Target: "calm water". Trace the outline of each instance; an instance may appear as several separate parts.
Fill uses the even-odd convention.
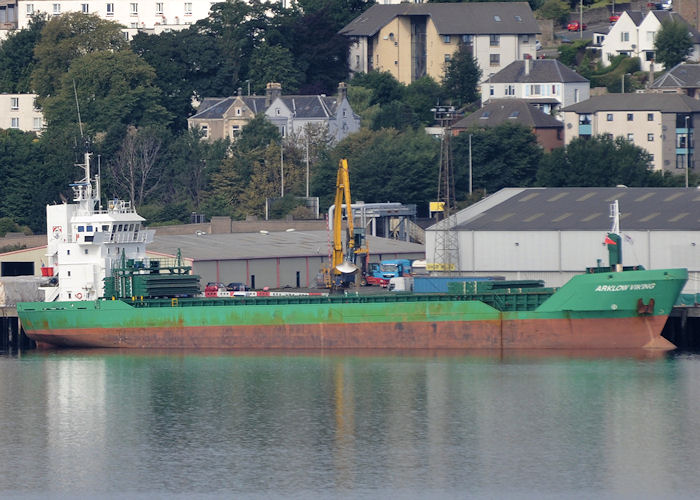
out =
[[[0,497],[79,497],[380,498],[513,498],[624,498],[695,497],[700,491],[700,354],[651,355],[643,353],[431,353],[257,353],[99,350],[95,351],[30,352],[19,355],[0,355]]]

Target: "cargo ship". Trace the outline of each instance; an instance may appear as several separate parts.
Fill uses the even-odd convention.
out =
[[[228,297],[207,297],[200,293],[199,280],[179,258],[172,261],[148,259],[144,251],[153,234],[142,227],[143,220],[128,203],[112,199],[105,208],[100,203],[99,178],[90,179],[90,157],[85,155],[85,178],[73,185],[75,203],[47,206],[48,243],[45,274],[52,285],[45,287],[46,301],[17,304],[18,313],[24,332],[41,346],[149,348],[310,349],[511,349],[577,349],[638,348],[671,349],[675,346],[660,335],[674,303],[688,279],[687,269],[646,270],[640,267],[622,267],[618,216],[606,238],[610,256],[610,265],[591,267],[559,288],[548,288],[540,281],[481,280],[452,282],[446,294],[365,294],[347,291],[341,295],[299,294],[278,296],[257,292],[234,292]]]

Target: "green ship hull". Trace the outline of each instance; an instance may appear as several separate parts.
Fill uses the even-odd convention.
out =
[[[672,344],[661,337],[663,326],[688,277],[686,268],[593,273],[576,276],[559,289],[506,289],[447,295],[409,294],[280,297],[276,298],[207,298],[111,300],[19,303],[17,307],[22,326],[29,337],[44,345],[86,347],[288,349],[346,349],[369,348],[414,349],[528,348],[674,348]]]

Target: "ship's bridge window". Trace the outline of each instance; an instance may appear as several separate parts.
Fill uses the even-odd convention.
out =
[[[89,225],[86,227],[86,231],[89,232],[93,232],[93,226],[91,225]]]
[[[85,231],[85,227],[83,226],[78,226],[78,232],[83,232]]]
[[[122,224],[119,224],[118,227],[117,231],[121,232],[123,228]]]
[[[102,231],[109,231],[109,225],[102,225]]]
[[[130,224],[129,227],[129,231],[133,231],[134,227],[134,224]]]

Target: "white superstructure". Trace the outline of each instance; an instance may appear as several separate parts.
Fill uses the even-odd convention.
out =
[[[146,244],[153,241],[155,231],[143,229],[144,219],[136,213],[130,202],[115,199],[108,202],[106,208],[102,206],[100,195],[100,179],[98,174],[91,180],[90,171],[90,154],[85,152],[84,163],[85,178],[71,185],[74,193],[73,203],[47,206],[47,234],[46,275],[57,277],[58,287],[45,287],[46,301],[63,300],[93,300],[103,296],[103,279],[111,275],[111,270],[119,265],[123,259],[146,259]]]

